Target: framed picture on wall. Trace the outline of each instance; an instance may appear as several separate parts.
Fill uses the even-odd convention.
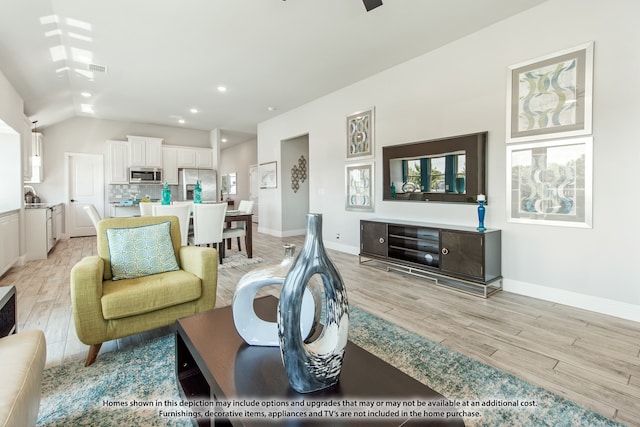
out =
[[[375,108],[373,107],[365,111],[360,111],[347,116],[346,121],[347,145],[347,158],[369,157],[373,156],[374,138],[374,132]]]
[[[353,164],[347,164],[345,174],[345,209],[353,211],[363,211],[374,212],[374,162],[369,163]]]
[[[590,42],[579,46],[515,65],[509,67],[507,93],[507,139],[508,143],[592,134],[592,101],[593,57],[594,42]]]
[[[265,163],[259,165],[259,176],[260,188],[262,189],[277,188],[277,161]]]
[[[592,137],[577,138],[512,145],[507,146],[507,178],[508,188],[507,199],[508,221],[514,222],[562,226],[592,228]]]

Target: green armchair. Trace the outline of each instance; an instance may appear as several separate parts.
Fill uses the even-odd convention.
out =
[[[80,341],[90,346],[86,360],[85,367],[94,363],[103,342],[116,339],[173,324],[177,319],[211,309],[215,306],[218,270],[218,259],[216,249],[205,247],[181,246],[181,236],[178,218],[174,216],[147,216],[128,218],[112,218],[101,220],[97,226],[97,256],[86,256],[71,269],[71,297],[75,327]],[[113,280],[110,250],[107,229],[135,229],[149,225],[155,225],[170,221],[170,242],[167,246],[172,246],[179,269],[140,277]]]

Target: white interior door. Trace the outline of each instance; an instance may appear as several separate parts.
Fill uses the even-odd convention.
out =
[[[259,207],[258,203],[259,199],[259,165],[249,165],[249,181],[250,185],[249,192],[250,200],[254,202],[252,221],[258,224],[258,217]]]
[[[96,235],[95,228],[83,207],[89,204],[93,204],[103,218],[104,216],[104,185],[103,156],[95,154],[75,153],[67,153],[65,161],[68,180],[68,197],[67,234],[72,237]]]

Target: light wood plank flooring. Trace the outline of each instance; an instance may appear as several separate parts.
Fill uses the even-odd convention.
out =
[[[455,350],[566,397],[607,417],[632,426],[640,426],[640,324],[574,308],[501,291],[486,300],[438,287],[425,280],[359,265],[357,256],[329,251],[346,283],[350,303],[358,307]],[[69,288],[69,273],[72,266],[85,255],[95,254],[95,238],[75,238],[59,242],[47,260],[37,261],[14,267],[0,279],[0,286],[16,285],[18,297],[18,331],[38,328],[46,332],[49,366],[72,360],[84,359],[88,347],[77,340],[71,316]],[[284,243],[293,243],[301,248],[304,237],[278,238],[259,233],[254,232],[254,255],[264,258],[266,263],[278,263],[282,260]],[[235,286],[241,276],[255,266],[220,270],[216,307],[230,304]],[[147,337],[143,335],[106,343],[100,353],[129,345]]]

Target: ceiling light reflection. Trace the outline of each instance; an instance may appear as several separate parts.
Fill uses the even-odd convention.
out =
[[[62,31],[59,29],[54,29],[56,30],[52,30],[45,32],[45,37],[50,37],[62,35]]]
[[[73,60],[81,63],[88,64],[92,62],[93,58],[93,53],[90,51],[83,49],[72,47],[71,48],[71,55]]]
[[[53,63],[54,62],[62,61],[67,59],[67,53],[65,48],[63,45],[59,45],[50,48],[50,52],[52,59]]]
[[[92,25],[89,23],[71,18],[65,18],[67,19],[65,21],[67,25],[82,29],[88,31],[92,31]]]
[[[88,42],[92,42],[93,41],[91,37],[76,33],[72,32],[68,32],[68,36],[75,39],[84,41]]]
[[[43,26],[44,25],[55,23],[59,23],[59,17],[56,15],[50,15],[46,16],[40,17],[40,22]]]

